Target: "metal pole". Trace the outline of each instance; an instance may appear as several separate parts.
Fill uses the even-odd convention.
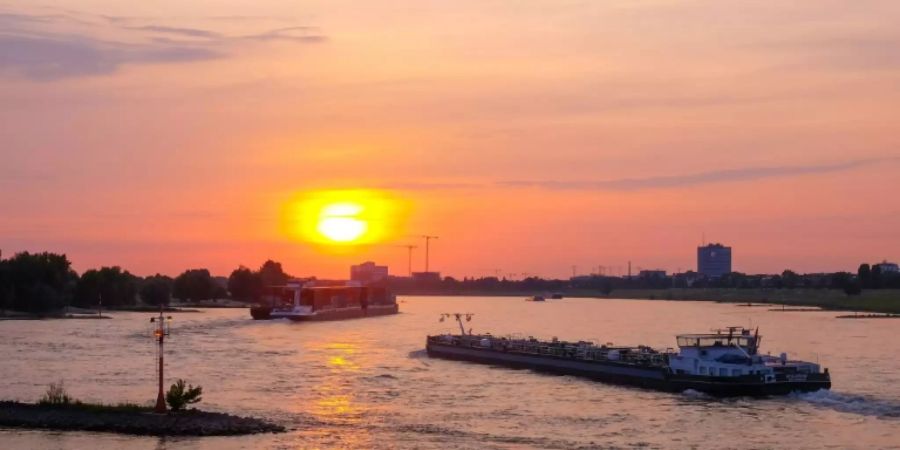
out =
[[[429,260],[430,240],[433,239],[437,239],[438,237],[439,236],[425,235],[420,236],[420,237],[425,239],[426,246],[425,261],[425,273],[429,272]]]
[[[155,412],[160,413],[166,413],[166,404],[163,391],[164,377],[164,341],[165,331],[164,326],[163,305],[161,301],[160,306],[160,312],[157,325],[159,362],[158,395],[155,408]]]
[[[414,247],[412,246],[408,246],[408,276],[412,277],[412,268],[411,270],[412,264],[412,251]]]

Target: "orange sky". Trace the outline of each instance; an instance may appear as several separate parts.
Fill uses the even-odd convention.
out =
[[[141,275],[204,266],[223,276],[240,264],[255,266],[270,257],[296,275],[347,276],[347,265],[369,259],[390,265],[393,273],[406,273],[406,250],[396,245],[417,243],[415,270],[422,270],[422,243],[403,235],[434,234],[432,267],[452,276],[492,275],[496,272],[560,276],[625,266],[674,270],[692,268],[700,236],[734,246],[734,270],[749,272],[854,270],[861,261],[900,260],[900,38],[900,1],[733,2],[729,1],[334,1],[167,1],[140,3],[103,0],[31,2],[0,2],[0,248],[6,256],[18,250],[66,252],[79,270],[115,263]],[[334,253],[292,239],[279,230],[279,215],[288,199],[315,189],[384,189],[411,206],[407,224],[396,240]]]

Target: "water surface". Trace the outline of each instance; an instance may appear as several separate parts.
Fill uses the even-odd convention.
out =
[[[900,448],[900,322],[892,320],[839,320],[830,312],[770,312],[764,307],[742,307],[704,302],[572,299],[535,303],[516,298],[447,297],[402,297],[400,315],[338,322],[304,323],[250,320],[247,310],[215,310],[176,314],[166,353],[167,378],[181,378],[204,387],[203,408],[268,418],[289,427],[290,433],[241,437],[162,439],[97,433],[30,431],[0,428],[0,448],[188,449],[281,448],[706,448]],[[476,318],[466,325],[479,332],[672,347],[675,334],[732,325],[761,327],[763,349],[820,362],[832,371],[834,390],[780,398],[716,400],[697,393],[672,394],[608,385],[587,380],[428,358],[423,349],[426,334],[459,331],[455,323],[437,321],[441,312],[472,312]],[[155,354],[148,313],[112,313],[114,320],[0,321],[0,398],[33,401],[43,393],[47,384],[61,379],[72,394],[82,400],[147,402],[155,398]]]

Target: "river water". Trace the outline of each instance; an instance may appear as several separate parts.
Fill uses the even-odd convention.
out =
[[[235,437],[161,439],[98,433],[31,431],[0,428],[0,448],[96,449],[379,448],[476,448],[480,449],[569,448],[900,448],[900,321],[887,319],[843,320],[831,312],[773,312],[764,307],[742,307],[704,302],[568,299],[538,303],[512,298],[446,297],[402,297],[400,315],[337,322],[301,323],[250,320],[247,309],[214,309],[174,315],[172,334],[166,348],[167,380],[182,378],[205,389],[201,408],[267,418],[289,427],[289,433]],[[459,330],[454,322],[437,322],[440,312],[474,312],[470,326],[477,332],[532,335],[538,337],[672,347],[675,333],[700,332],[729,325],[760,326],[763,350],[820,361],[833,375],[833,390],[779,398],[718,400],[696,393],[673,394],[607,385],[582,379],[428,358],[424,351],[425,335]],[[62,380],[70,393],[81,400],[148,402],[155,399],[155,347],[150,335],[149,313],[111,313],[113,320],[0,321],[0,398],[35,401],[51,382]]]

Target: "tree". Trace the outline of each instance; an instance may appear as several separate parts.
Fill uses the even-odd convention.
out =
[[[4,260],[0,259],[0,315],[5,315],[7,309],[11,309],[14,297],[13,288],[9,272],[9,264]]]
[[[852,281],[847,284],[843,288],[846,295],[853,296],[861,294],[862,288],[861,290],[860,284],[856,281]]]
[[[875,265],[871,271],[871,276],[870,287],[874,289],[880,289],[882,286],[882,272],[881,265]]]
[[[196,403],[202,400],[202,386],[193,387],[192,385],[187,385],[183,379],[178,379],[175,383],[171,385],[169,390],[166,395],[166,400],[170,407],[174,411],[181,411],[186,405]]]
[[[869,264],[864,263],[859,266],[857,274],[860,285],[864,288],[871,288],[871,268]]]
[[[855,282],[852,274],[847,272],[837,272],[830,275],[830,288],[835,289],[840,289],[845,290],[848,285],[856,283]]]
[[[2,277],[0,288],[0,295],[11,309],[38,313],[42,313],[63,307],[71,301],[71,294],[77,275],[70,269],[71,264],[65,255],[49,253],[48,252],[32,254],[27,252],[22,252],[3,262]]]
[[[228,280],[228,289],[233,299],[247,302],[258,301],[261,297],[263,290],[263,284],[261,275],[243,266],[241,266],[232,272]]]
[[[290,277],[283,270],[281,263],[272,260],[268,260],[259,268],[259,273],[264,287],[273,286],[280,286],[285,284]]]
[[[145,278],[140,289],[139,294],[143,302],[150,305],[168,305],[170,302],[173,282],[172,278],[159,274]]]
[[[174,280],[172,292],[173,297],[183,300],[191,300],[195,301],[202,300],[207,300],[213,298],[216,291],[216,285],[207,269],[190,269],[182,273]]]
[[[800,278],[798,274],[790,270],[784,270],[781,276],[783,284],[785,288],[792,289],[798,285]]]
[[[136,300],[139,278],[116,266],[88,270],[79,278],[75,291],[74,302],[76,306],[85,307],[96,307],[99,301],[105,306],[124,306],[136,304]]]

